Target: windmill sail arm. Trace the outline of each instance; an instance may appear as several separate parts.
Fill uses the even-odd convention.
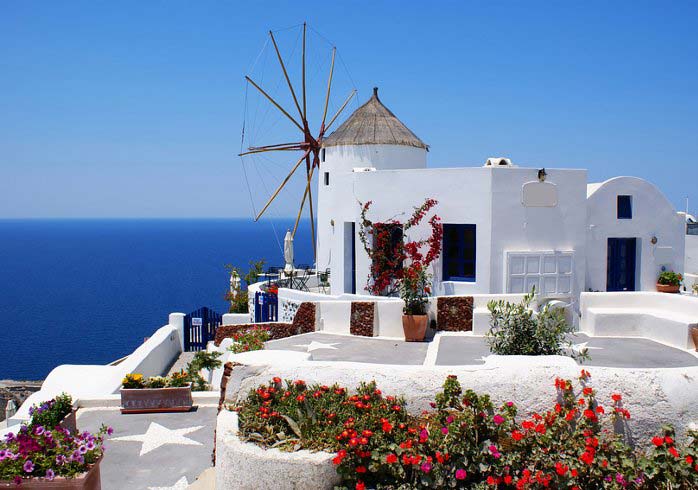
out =
[[[304,131],[304,128],[280,105],[265,91],[248,76],[245,76],[246,80],[251,84],[280,111],[296,126],[302,131]]]
[[[273,194],[262,209],[255,218],[255,221],[258,221],[274,200],[301,164],[306,158],[310,154],[307,150],[302,157],[298,160],[292,169],[282,182],[277,188]]]

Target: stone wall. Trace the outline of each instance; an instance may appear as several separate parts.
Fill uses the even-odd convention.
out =
[[[30,395],[40,389],[42,382],[40,381],[22,381],[2,380],[0,383],[0,421],[5,420],[5,410],[9,400],[14,400],[18,408],[26,399]]]
[[[230,325],[222,325],[217,328],[214,344],[218,347],[224,339],[232,337],[235,333],[255,327],[265,327],[269,329],[270,335],[270,340],[275,340],[299,334],[312,332],[316,330],[316,313],[317,309],[315,304],[310,302],[302,302],[296,312],[292,323],[279,322]]]
[[[437,322],[436,329],[444,331],[472,331],[473,309],[473,296],[454,296],[452,297],[439,297],[437,300]]]
[[[353,335],[373,337],[374,335],[375,305],[374,302],[351,302],[350,333]]]

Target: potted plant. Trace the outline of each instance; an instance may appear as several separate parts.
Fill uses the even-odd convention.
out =
[[[443,230],[440,218],[433,214],[428,221],[431,231],[429,236],[420,240],[404,240],[404,236],[413,228],[418,226],[429,212],[438,202],[433,199],[426,199],[422,205],[415,208],[409,219],[404,224],[394,219],[384,223],[375,223],[368,219],[367,214],[372,202],[362,204],[359,237],[365,250],[372,262],[366,289],[373,295],[392,296],[397,292],[405,303],[402,321],[406,341],[423,341],[426,333],[428,297],[431,293],[429,267],[440,255]]]
[[[173,374],[168,378],[157,376],[144,379],[142,374],[134,373],[126,375],[122,382],[121,397],[121,414],[142,413],[183,412],[190,411],[193,405],[191,380],[188,374],[184,371]]]
[[[42,426],[48,428],[60,427],[69,431],[71,434],[77,432],[76,419],[76,410],[73,406],[72,397],[66,393],[62,393],[53,399],[34,406],[30,407],[29,412],[31,418],[30,427]]]
[[[103,453],[103,442],[105,434],[111,435],[113,429],[103,426],[96,435],[88,432],[72,433],[65,429],[58,427],[52,429],[39,425],[23,425],[16,434],[12,433],[7,434],[0,444],[0,487],[19,487],[29,490],[38,489],[55,489],[70,490],[74,489],[97,490],[101,489],[100,472],[100,463]]]
[[[658,292],[669,293],[678,293],[680,290],[680,285],[683,279],[682,275],[678,273],[671,271],[665,271],[660,274],[658,278],[656,287]]]

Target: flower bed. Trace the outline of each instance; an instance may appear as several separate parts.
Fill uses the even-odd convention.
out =
[[[10,433],[5,436],[4,442],[0,443],[0,486],[21,486],[25,488],[75,488],[100,489],[99,463],[104,451],[103,446],[104,434],[112,434],[112,429],[103,426],[97,434],[87,432],[72,434],[67,430],[59,427],[52,429],[37,426],[22,426],[17,434]]]
[[[228,349],[229,350],[234,353],[240,353],[252,351],[261,350],[264,348],[264,342],[270,339],[269,327],[261,326],[254,326],[239,331],[232,334],[232,338],[233,342]]]
[[[495,407],[488,396],[462,389],[456,377],[449,377],[432,405],[434,410],[415,416],[406,414],[404,399],[384,396],[372,385],[361,385],[354,395],[339,387],[307,386],[301,382],[282,382],[277,378],[251,392],[239,409],[241,438],[265,446],[286,450],[309,449],[335,452],[334,462],[345,488],[489,488],[510,489],[561,488],[577,489],[602,488],[683,489],[698,488],[698,433],[689,432],[690,443],[682,448],[677,445],[671,427],[664,428],[652,440],[652,449],[644,453],[633,449],[613,428],[629,433],[627,425],[630,417],[620,394],[614,394],[606,407],[599,403],[587,372],[582,370],[577,390],[569,380],[556,379],[557,402],[547,411],[518,418],[516,406],[510,402]]]

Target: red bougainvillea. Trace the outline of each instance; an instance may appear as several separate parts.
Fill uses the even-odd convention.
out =
[[[428,237],[420,240],[404,240],[403,238],[411,228],[418,226],[437,203],[435,199],[427,198],[421,206],[415,208],[408,220],[403,223],[395,219],[375,223],[366,217],[373,201],[362,204],[361,219],[359,236],[366,252],[372,261],[367,283],[367,289],[372,295],[391,296],[399,291],[406,304],[405,312],[409,314],[422,314],[426,303],[426,298],[431,292],[428,267],[440,256],[443,230],[440,217],[434,214],[427,220],[432,232]]]

